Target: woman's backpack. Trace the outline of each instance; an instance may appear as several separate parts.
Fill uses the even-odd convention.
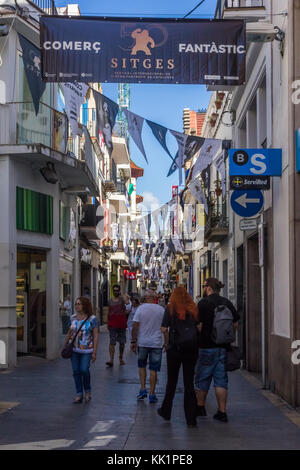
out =
[[[193,317],[188,312],[184,320],[177,319],[177,316],[173,316],[170,331],[170,343],[173,348],[178,352],[183,353],[189,353],[196,352],[198,348],[198,329],[195,321]]]

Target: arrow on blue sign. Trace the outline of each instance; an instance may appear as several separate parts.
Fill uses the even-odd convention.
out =
[[[253,190],[243,191],[238,190],[234,191],[231,197],[231,205],[234,212],[238,215],[244,218],[252,217],[256,215],[260,212],[263,207],[264,203],[264,197],[262,191],[257,191]]]

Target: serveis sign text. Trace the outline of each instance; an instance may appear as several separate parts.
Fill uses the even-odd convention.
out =
[[[230,176],[281,176],[282,172],[282,149],[231,149],[229,152],[229,172]]]

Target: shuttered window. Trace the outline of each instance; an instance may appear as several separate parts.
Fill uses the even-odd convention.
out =
[[[53,197],[51,196],[26,189],[18,187],[16,189],[16,221],[17,229],[53,235]]]

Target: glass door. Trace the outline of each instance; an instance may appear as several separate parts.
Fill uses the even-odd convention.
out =
[[[18,249],[17,256],[16,302],[17,324],[17,351],[20,353],[26,353],[44,356],[46,355],[46,257],[46,252],[42,252],[26,249]]]
[[[19,253],[17,254],[18,262],[16,284],[16,303],[17,325],[17,352],[24,353],[28,353],[28,342],[27,338],[28,334],[28,286],[28,280],[29,274],[28,270],[29,266],[29,254],[17,252]]]

